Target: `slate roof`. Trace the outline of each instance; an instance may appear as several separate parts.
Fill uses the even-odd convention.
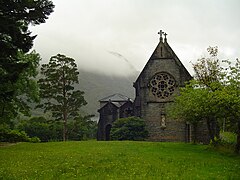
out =
[[[109,100],[113,102],[124,102],[129,100],[133,102],[133,100],[126,96],[119,93],[118,93],[111,95],[104,98],[98,101],[103,102],[108,102]]]

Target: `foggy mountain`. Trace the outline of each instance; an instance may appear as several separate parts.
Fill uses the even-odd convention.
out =
[[[97,69],[95,70],[90,68],[84,67],[84,62],[78,62],[79,72],[79,84],[74,89],[79,89],[85,92],[84,96],[88,104],[81,109],[88,114],[93,114],[96,116],[100,115],[97,111],[99,108],[99,100],[103,98],[113,94],[118,93],[128,96],[130,98],[134,99],[134,92],[133,83],[136,79],[139,73],[127,58],[118,52],[114,51],[101,51],[101,53],[91,55],[92,58],[87,58],[88,60],[87,62],[94,60],[94,64],[90,67]],[[99,62],[95,60],[102,56],[104,61]]]
[[[133,83],[136,79],[139,74],[140,73],[136,71],[131,74],[132,75],[120,76],[105,74],[96,73],[80,69],[79,72],[79,84],[76,85],[75,88],[85,92],[84,96],[86,101],[89,103],[84,107],[81,109],[85,112],[97,116],[100,114],[96,111],[99,109],[99,100],[103,98],[113,94],[118,93],[125,95],[133,99],[134,99],[135,93],[133,85]]]
[[[74,90],[80,90],[85,92],[84,97],[88,104],[81,108],[81,112],[89,114],[94,114],[96,118],[96,121],[99,114],[97,111],[100,106],[99,100],[103,98],[113,94],[118,93],[128,96],[130,98],[134,99],[135,94],[135,90],[133,86],[133,82],[135,82],[137,77],[139,73],[127,58],[126,58],[121,54],[117,52],[113,51],[101,51],[101,53],[91,55],[91,58],[79,58],[81,59],[88,59],[84,61],[80,61],[75,56],[74,59],[77,59],[76,63],[78,67],[79,77],[79,84],[74,84]],[[41,116],[42,114],[41,110],[34,110],[34,115]],[[100,57],[104,57],[104,61],[99,60]],[[45,60],[44,64],[48,62]],[[41,77],[40,73],[38,78]],[[95,60],[98,59],[98,61]]]

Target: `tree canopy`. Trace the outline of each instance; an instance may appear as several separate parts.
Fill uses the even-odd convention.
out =
[[[31,85],[31,87],[35,86],[33,81],[29,81],[26,79],[32,77],[35,66],[38,62],[37,57],[39,59],[38,55],[34,53],[27,55],[26,54],[32,47],[36,35],[31,35],[29,28],[29,24],[36,25],[46,22],[45,21],[48,17],[53,11],[54,6],[52,2],[48,0],[20,0],[22,1],[14,0],[0,0],[0,45],[1,49],[0,54],[0,105],[1,111],[0,117],[4,116],[16,108],[15,106],[19,107],[23,103],[16,103],[19,98],[15,98],[22,92],[28,91],[29,96],[34,94],[27,90]],[[33,92],[36,92],[34,90],[30,90]],[[28,76],[27,73],[31,73]],[[26,85],[27,80],[28,84]]]
[[[18,58],[24,63],[28,63],[28,65],[24,71],[20,74],[16,82],[12,84],[10,82],[5,84],[1,84],[0,87],[0,91],[8,90],[13,88],[15,92],[13,97],[8,97],[8,96],[0,98],[0,119],[2,123],[10,123],[10,120],[17,116],[20,112],[24,114],[25,115],[29,115],[29,109],[30,111],[29,103],[32,102],[37,102],[39,99],[39,92],[37,83],[35,79],[38,73],[37,68],[41,59],[39,54],[34,51],[31,52],[26,54],[22,52],[18,52]]]
[[[58,120],[62,120],[64,125],[63,128],[63,140],[67,140],[67,120],[72,118],[72,119],[79,115],[79,111],[81,107],[87,104],[83,96],[84,92],[79,90],[74,90],[74,84],[78,83],[78,73],[77,66],[74,59],[73,59],[64,55],[58,54],[55,56],[51,57],[48,64],[42,64],[41,70],[42,78],[38,81],[40,88],[40,97],[45,99],[38,107],[44,108],[46,112],[47,111],[51,111],[53,116]]]
[[[194,125],[197,125],[199,121],[206,121],[207,123],[210,136],[211,139],[214,143],[216,137],[219,138],[219,129],[224,120],[224,124],[228,123],[230,125],[228,130],[232,130],[236,132],[238,136],[237,141],[236,148],[236,152],[239,152],[240,148],[240,80],[240,63],[238,58],[233,66],[229,61],[223,61],[228,64],[223,67],[217,57],[218,47],[211,47],[207,49],[211,57],[199,59],[196,64],[193,65],[195,72],[195,79],[193,80],[183,88],[180,91],[180,96],[176,97],[175,101],[169,109],[171,116],[175,117],[179,117],[184,119],[190,122]]]
[[[0,56],[0,105],[10,101],[15,95],[16,90],[15,85],[23,72],[31,66],[31,61],[24,61],[19,53],[24,54],[28,52],[32,47],[36,35],[32,35],[28,28],[30,24],[37,25],[45,22],[48,17],[53,11],[54,6],[52,2],[48,0],[23,0],[19,1],[15,0],[0,0],[0,48],[1,46]]]

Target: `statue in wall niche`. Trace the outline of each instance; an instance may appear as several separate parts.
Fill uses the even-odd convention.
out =
[[[164,129],[166,128],[166,118],[164,114],[162,114],[161,117],[161,128]]]

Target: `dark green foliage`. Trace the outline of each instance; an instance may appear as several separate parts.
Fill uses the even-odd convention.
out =
[[[48,120],[43,117],[34,117],[28,120],[24,120],[20,122],[17,128],[21,131],[25,131],[31,138],[38,137],[42,142],[55,141],[61,141],[62,139],[62,132],[63,128],[62,123],[58,122],[59,121]],[[91,116],[81,116],[77,117],[73,120],[69,120],[67,126],[68,124],[68,140],[80,140],[95,139],[96,135],[97,127],[97,122],[91,120]]]
[[[13,0],[0,0],[0,45],[1,49],[0,54],[0,103],[10,102],[15,95],[16,90],[15,85],[22,73],[30,66],[30,62],[23,61],[21,56],[19,56],[18,52],[27,53],[32,47],[33,41],[36,36],[31,36],[28,26],[31,24],[36,25],[43,23],[53,11],[54,6],[51,1],[47,0],[23,0],[19,1]]]
[[[38,96],[36,83],[32,78],[36,76],[36,68],[41,57],[35,52],[29,54],[25,54],[33,47],[33,41],[36,36],[32,36],[29,30],[29,24],[36,25],[43,23],[53,11],[54,6],[50,0],[23,0],[19,1],[15,0],[1,0],[0,3],[0,48],[1,46],[0,55],[0,123],[6,123],[10,124],[12,119],[17,115],[19,111],[27,115],[29,111],[29,108],[26,102],[31,99],[36,101]]]
[[[175,98],[175,102],[169,109],[170,115],[184,119],[190,122],[194,125],[197,125],[198,122],[204,120],[207,122],[210,138],[213,144],[219,143],[219,127],[225,130],[231,130],[237,134],[236,152],[238,153],[240,150],[240,85],[240,61],[237,59],[235,64],[233,65],[228,61],[223,61],[229,64],[223,68],[217,58],[217,47],[213,48],[209,48],[208,50],[211,56],[210,58],[204,59],[206,58],[201,59],[194,65],[194,69],[196,74],[196,78],[189,83],[186,87],[180,90],[180,96]]]
[[[12,143],[21,142],[40,142],[40,139],[37,137],[29,138],[29,137],[25,131],[20,131],[16,129],[12,130],[7,124],[0,124],[0,142],[8,142]]]
[[[96,121],[92,121],[91,119],[93,116],[91,115],[87,115],[89,116],[79,116],[77,117],[73,120],[69,121],[68,126],[69,131],[68,132],[68,139],[71,140],[81,140],[94,139],[96,138],[97,128],[97,123]]]
[[[228,132],[221,132],[220,136],[221,140],[221,143],[226,144],[232,145],[236,145],[237,139],[237,137],[236,133]]]
[[[75,60],[71,58],[64,55],[58,54],[58,55],[51,57],[48,64],[43,64],[41,68],[41,74],[44,76],[38,81],[40,88],[40,94],[41,98],[45,100],[37,107],[42,108],[46,111],[50,111],[55,119],[63,122],[63,140],[65,141],[67,138],[67,120],[75,118],[79,115],[79,111],[81,107],[87,104],[83,96],[84,92],[79,90],[74,90],[74,85],[79,83],[78,80],[78,74],[79,74]]]
[[[8,89],[10,91],[12,87],[15,90],[14,95],[9,99],[7,96],[2,98],[0,97],[0,122],[4,123],[11,123],[10,121],[14,118],[19,114],[19,112],[25,115],[29,115],[30,107],[28,106],[29,102],[37,102],[39,99],[39,95],[38,86],[36,81],[34,78],[36,77],[37,73],[37,68],[39,64],[40,59],[40,55],[34,51],[28,54],[25,54],[21,52],[18,52],[18,56],[21,60],[21,62],[23,62],[28,63],[28,67],[25,70],[25,71],[20,74],[18,80],[13,84],[9,84],[5,87],[4,84],[0,85],[0,91],[3,92]]]
[[[33,137],[29,139],[29,142],[34,143],[40,143],[41,142],[40,138],[36,137]]]
[[[29,140],[29,136],[23,131],[14,130],[10,130],[6,135],[6,141],[9,142],[13,143],[14,142],[28,142]]]
[[[111,139],[114,140],[131,140],[140,141],[145,140],[148,136],[148,132],[146,129],[146,125],[144,120],[137,117],[129,117],[127,118],[122,118],[118,119],[113,123],[113,127],[111,129]]]
[[[0,123],[0,142],[7,142],[7,136],[6,138],[7,135],[10,131],[11,130],[8,124],[4,123]]]
[[[19,130],[24,131],[31,137],[37,137],[43,142],[61,140],[62,138],[62,126],[61,124],[57,122],[51,121],[46,120],[44,117],[34,117],[28,120],[24,120],[19,123],[18,128]]]

